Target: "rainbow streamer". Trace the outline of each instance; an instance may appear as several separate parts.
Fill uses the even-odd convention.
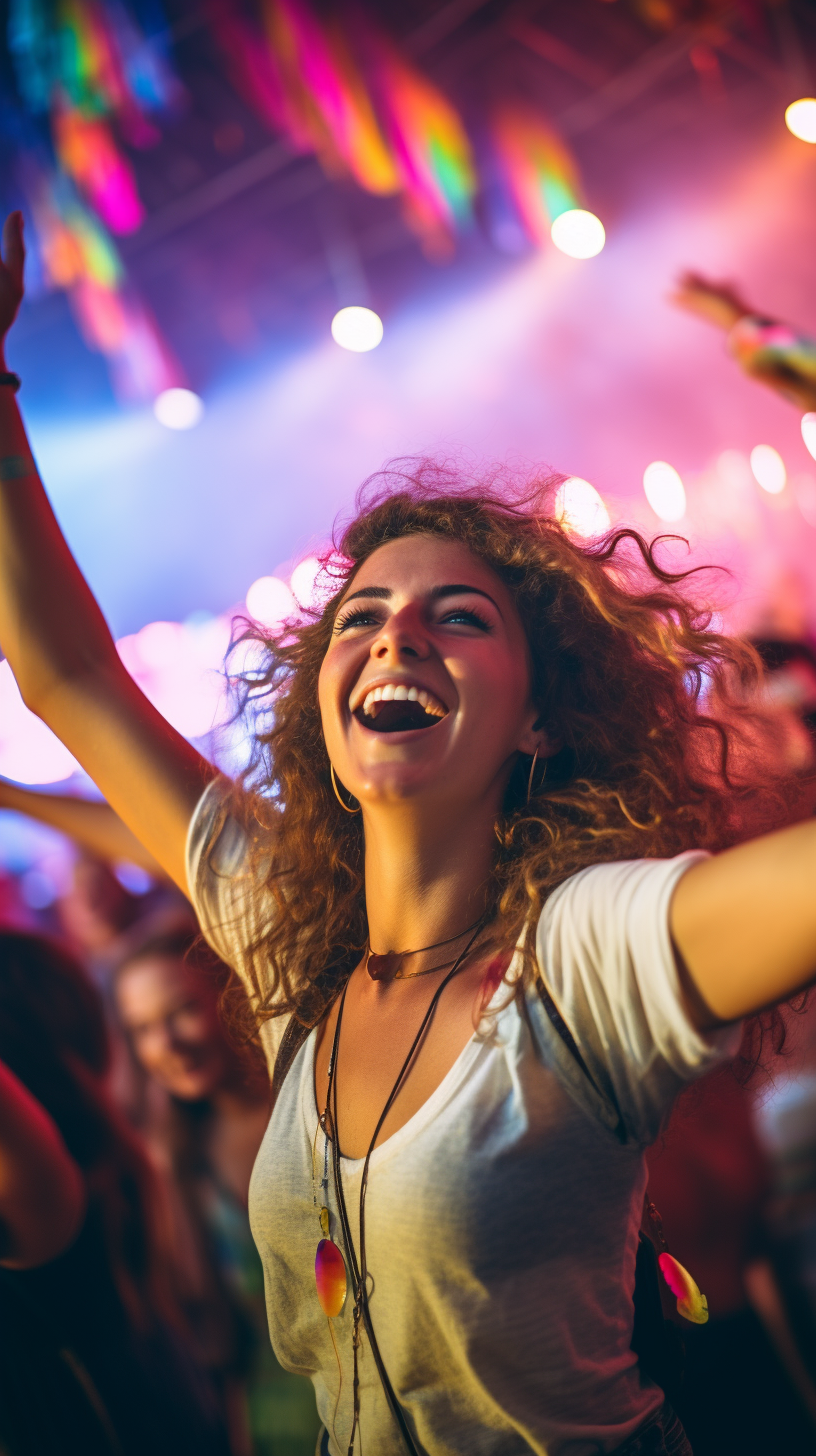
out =
[[[117,397],[130,402],[152,401],[162,390],[184,382],[182,371],[164,342],[152,316],[127,283],[124,268],[114,244],[99,220],[82,205],[67,177],[34,172],[29,165],[29,197],[43,274],[48,285],[66,290],[85,343],[107,357]]]
[[[283,132],[296,152],[307,152],[313,150],[311,138],[301,126],[299,118],[290,111],[279,68],[272,56],[262,34],[226,0],[214,0],[210,7],[211,23],[216,44],[225,58],[229,77],[236,91],[272,129]]]
[[[120,235],[132,232],[140,226],[145,216],[131,167],[118,151],[106,122],[75,108],[65,107],[56,110],[53,117],[53,127],[55,147],[60,163],[81,189],[106,225],[115,233]]]
[[[400,190],[400,175],[380,129],[368,92],[338,25],[328,34],[302,0],[265,0],[264,15],[271,56],[280,80],[280,90],[285,99],[286,126],[296,144],[315,150],[329,174],[347,170],[364,189],[383,196]]]
[[[539,246],[549,242],[552,222],[562,213],[582,205],[579,174],[574,160],[561,139],[535,111],[509,106],[494,116],[492,128],[493,140],[505,179],[529,237]]]
[[[435,239],[444,248],[444,238],[470,221],[477,183],[469,141],[458,113],[438,89],[399,56],[390,43],[369,29],[366,42],[377,107],[400,170],[408,220],[432,246]]]
[[[125,234],[137,228],[145,217],[131,166],[118,150],[109,122],[115,121],[122,136],[131,146],[142,147],[154,144],[160,136],[149,114],[167,110],[177,103],[182,92],[160,41],[146,36],[121,0],[10,0],[9,45],[15,60],[20,91],[30,112],[50,112],[55,150],[61,163],[105,223],[114,233]]]
[[[48,112],[59,95],[72,105],[96,115],[113,115],[126,127],[134,127],[137,135],[131,139],[136,146],[156,139],[158,134],[146,121],[146,113],[167,111],[177,104],[183,91],[169,62],[165,46],[157,35],[147,36],[121,0],[9,0],[8,44],[15,61],[19,88],[25,104],[32,113]],[[164,25],[158,13],[154,23],[158,30]]]

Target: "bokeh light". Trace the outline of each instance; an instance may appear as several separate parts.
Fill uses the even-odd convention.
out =
[[[605,231],[600,219],[590,212],[583,209],[570,209],[556,216],[551,228],[551,239],[558,249],[572,258],[587,259],[597,255],[603,249],[605,242]]]
[[[801,432],[806,447],[813,458],[816,459],[816,413],[812,412],[808,412],[803,417],[801,423]]]
[[[751,469],[755,479],[762,489],[771,494],[779,494],[785,487],[787,476],[785,464],[778,452],[772,446],[761,444],[753,448],[750,455]]]
[[[807,472],[794,477],[791,483],[797,505],[805,521],[812,527],[816,527],[816,479]]]
[[[589,539],[603,534],[610,527],[610,516],[601,495],[591,483],[579,477],[570,477],[559,486],[555,498],[555,515],[569,534]]]
[[[316,588],[317,578],[320,571],[320,562],[316,556],[309,556],[299,563],[292,572],[290,579],[291,590],[298,605],[302,607],[312,607],[316,604],[317,595]]]
[[[331,330],[335,342],[345,349],[355,352],[366,352],[378,346],[383,337],[383,324],[378,315],[370,308],[359,306],[349,306],[343,308],[336,313],[332,321]]]
[[[643,480],[643,486],[648,503],[659,518],[666,522],[674,522],[680,520],[686,513],[686,494],[682,479],[674,467],[664,461],[654,461],[645,469]]]
[[[71,776],[79,767],[75,759],[45,724],[24,705],[8,661],[4,660],[0,665],[0,774],[23,784],[44,784],[61,781]]]
[[[816,144],[816,98],[802,98],[790,104],[786,109],[785,116],[786,125],[793,135],[799,139],[812,144]]]
[[[283,581],[274,576],[264,576],[253,582],[246,595],[246,606],[251,617],[262,625],[272,628],[276,627],[296,610],[296,604],[291,591]]]
[[[204,413],[203,402],[197,394],[186,388],[174,387],[163,391],[156,399],[154,405],[154,413],[157,420],[167,428],[175,430],[188,430],[198,424]]]

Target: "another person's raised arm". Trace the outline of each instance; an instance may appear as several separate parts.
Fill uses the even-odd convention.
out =
[[[107,803],[69,795],[37,791],[0,779],[0,808],[22,813],[65,834],[83,848],[102,859],[113,863],[126,862],[138,865],[154,875],[162,875],[165,871]]]
[[[118,815],[171,878],[186,892],[184,853],[188,824],[203,786],[214,773],[210,765],[161,717],[126,672],[101,612],[65,542],[38,475],[12,387],[0,384],[0,644],[13,670],[25,704],[51,727],[90,775]],[[0,372],[7,371],[3,343],[23,296],[22,216],[16,212],[6,222],[0,266]]]
[[[728,349],[747,374],[770,386],[806,411],[816,410],[816,340],[796,332],[787,325],[754,310],[731,284],[713,282],[690,270],[679,279],[672,297],[674,303],[726,331]]]
[[[79,1231],[85,1211],[86,1194],[82,1173],[68,1151],[50,1116],[4,1063],[0,1061],[0,1265],[12,1268],[26,1268],[43,1264],[62,1253]]]

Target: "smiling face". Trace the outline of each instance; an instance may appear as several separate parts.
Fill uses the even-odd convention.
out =
[[[128,964],[119,976],[116,988],[117,1005],[121,1019],[129,1034],[137,1060],[170,1094],[184,1101],[196,1101],[211,1096],[225,1079],[229,1065],[229,1054],[219,1021],[216,996],[192,967],[174,956],[150,955]]]
[[[496,574],[461,543],[429,535],[411,535],[389,542],[373,553],[359,569],[336,615],[333,634],[320,671],[319,700],[327,752],[343,785],[365,806],[426,796],[439,806],[472,803],[488,796],[497,811],[518,752],[547,751],[541,732],[533,729],[538,714],[530,699],[529,647],[512,596]]]

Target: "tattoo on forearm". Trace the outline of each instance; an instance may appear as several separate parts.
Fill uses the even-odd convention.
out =
[[[0,458],[0,481],[6,482],[37,475],[37,471],[33,456],[29,455],[13,455]]]

